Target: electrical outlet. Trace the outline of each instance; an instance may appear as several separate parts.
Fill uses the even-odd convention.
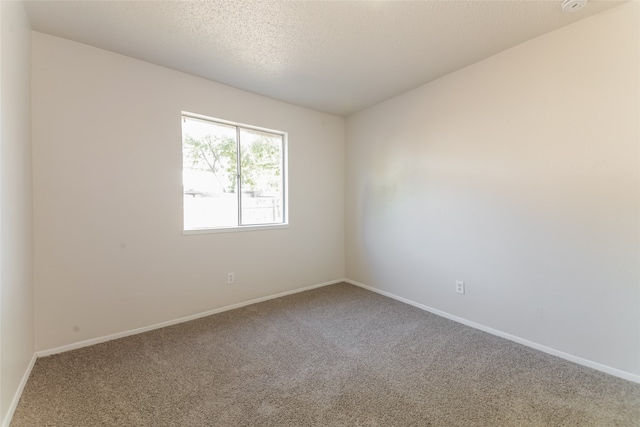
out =
[[[227,284],[234,284],[235,282],[235,277],[233,272],[229,272],[227,278]]]
[[[465,287],[464,282],[460,281],[456,281],[456,292],[460,294],[465,294]]]

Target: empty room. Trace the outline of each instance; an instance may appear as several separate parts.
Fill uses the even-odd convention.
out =
[[[640,2],[599,0],[282,1],[226,0],[196,1],[0,1],[0,426],[640,426]]]

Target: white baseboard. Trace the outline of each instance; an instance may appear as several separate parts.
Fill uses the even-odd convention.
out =
[[[9,427],[14,413],[16,409],[25,387],[29,377],[37,359],[37,355],[34,354],[24,374],[17,390],[5,417],[2,423],[2,427]]]
[[[465,325],[497,336],[535,349],[590,368],[636,383],[640,383],[640,375],[634,374],[576,356],[518,337],[465,319],[445,312],[413,301],[379,289],[348,279],[344,279],[345,282],[391,298],[445,318],[452,320]]]
[[[301,292],[346,281],[345,279],[340,279],[332,281],[325,282],[276,294],[266,296],[222,307],[160,323],[104,336],[78,342],[50,349],[38,351],[36,353],[37,357],[43,357],[77,349],[121,338],[146,332],[153,330],[186,322],[211,315],[235,309],[269,300]]]

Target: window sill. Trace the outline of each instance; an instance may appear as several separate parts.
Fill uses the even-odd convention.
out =
[[[279,229],[284,229],[289,228],[289,223],[283,224],[272,224],[260,225],[242,226],[238,226],[219,228],[209,228],[195,229],[183,230],[183,235],[215,234],[220,233],[240,232],[253,231],[261,231]]]

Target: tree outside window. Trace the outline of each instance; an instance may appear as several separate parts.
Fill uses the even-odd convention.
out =
[[[184,198],[184,230],[236,227],[251,225],[282,224],[285,218],[284,181],[285,135],[280,133],[187,116],[183,116],[183,176]]]

